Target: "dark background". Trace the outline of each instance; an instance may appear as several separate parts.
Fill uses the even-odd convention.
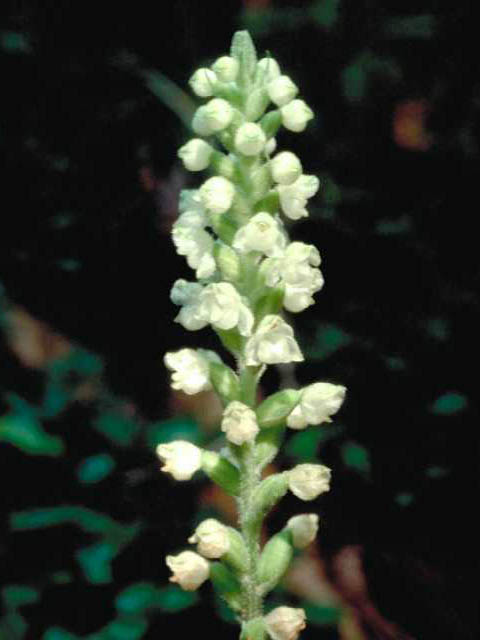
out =
[[[319,548],[333,584],[359,613],[366,638],[475,638],[478,562],[475,513],[478,455],[475,414],[478,313],[477,187],[480,89],[471,2],[254,2],[90,3],[25,1],[2,4],[1,47],[0,151],[2,159],[2,220],[0,224],[0,273],[6,313],[18,307],[97,358],[92,366],[66,365],[60,385],[71,391],[79,381],[93,377],[101,391],[86,403],[73,396],[58,410],[45,410],[45,391],[53,376],[51,361],[26,366],[8,340],[7,317],[0,357],[2,414],[12,413],[12,392],[34,408],[46,429],[69,442],[66,455],[46,457],[10,442],[1,443],[4,539],[0,547],[2,585],[28,585],[41,595],[24,605],[5,605],[1,637],[61,640],[95,633],[115,618],[114,597],[129,584],[148,581],[160,587],[168,578],[162,557],[189,534],[201,484],[174,486],[158,473],[150,441],[173,412],[162,353],[187,344],[215,347],[209,332],[188,335],[176,324],[168,293],[174,278],[191,276],[182,258],[176,256],[169,235],[179,189],[200,182],[183,172],[175,151],[189,134],[181,118],[188,119],[190,103],[180,101],[164,78],[186,91],[191,71],[227,52],[234,30],[249,27],[260,53],[270,50],[316,112],[316,122],[302,136],[282,132],[278,143],[298,153],[307,172],[321,175],[322,189],[312,205],[311,218],[292,229],[296,238],[317,244],[322,254],[326,285],[315,306],[292,320],[308,361],[295,372],[300,384],[323,378],[347,385],[349,394],[334,438],[293,443],[280,464],[292,464],[298,452],[321,444],[320,459],[334,469],[334,490],[320,501],[324,527]],[[112,579],[91,583],[80,570],[74,554],[94,533],[76,522],[27,532],[12,528],[12,512],[69,504],[82,505],[124,523],[142,522],[142,530],[114,561]],[[212,617],[209,591],[186,615],[170,616],[166,604],[153,609],[144,631],[126,631],[128,638],[157,637],[166,631],[184,632],[186,621],[234,638],[236,629]],[[336,579],[334,560],[344,547],[360,549],[370,599],[384,618],[398,625],[393,636],[363,618],[363,603]],[[72,471],[82,459],[110,447],[116,470],[94,486],[81,486]],[[122,443],[87,425],[109,410],[129,417],[134,435]],[[333,624],[308,628],[304,637],[344,638]],[[71,575],[65,585],[48,577],[61,570]],[[278,372],[266,378],[265,392],[279,383]],[[78,635],[52,635],[54,626]],[[111,628],[98,638],[119,638]],[[280,527],[285,511],[274,515]]]

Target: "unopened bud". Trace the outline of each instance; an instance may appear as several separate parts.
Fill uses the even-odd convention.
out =
[[[290,151],[285,151],[278,154],[270,160],[270,165],[273,179],[276,182],[283,185],[289,185],[296,181],[302,173],[302,166],[298,157]]]
[[[274,79],[281,75],[280,67],[275,59],[271,57],[266,57],[259,60],[257,64],[257,73],[263,74],[265,81],[269,81]]]
[[[240,262],[237,253],[229,246],[223,243],[216,243],[214,247],[214,255],[218,268],[220,271],[223,279],[234,282],[240,277]]]
[[[234,82],[238,74],[239,68],[239,62],[235,58],[228,56],[222,56],[213,63],[212,68],[216,75],[219,80],[223,82]]]
[[[305,549],[317,536],[319,519],[317,514],[310,513],[312,514],[303,514],[295,516],[289,519],[287,523],[287,529],[290,530],[294,547],[298,549]]]
[[[264,148],[266,141],[266,137],[264,132],[260,126],[251,122],[247,122],[240,126],[235,135],[235,146],[238,151],[247,156],[253,156],[259,154]]]
[[[190,86],[195,94],[200,97],[209,97],[213,95],[214,87],[217,81],[217,77],[214,71],[207,68],[200,68],[192,75],[189,81]]]
[[[221,558],[228,550],[230,545],[227,527],[215,519],[211,518],[204,521],[196,528],[195,533],[187,540],[193,544],[197,543],[197,551],[206,558],[213,559]]]
[[[219,214],[224,213],[229,210],[232,204],[235,193],[235,186],[228,180],[220,176],[214,176],[206,181],[199,189],[199,193],[202,203],[206,209],[214,213]]]
[[[281,75],[267,83],[267,91],[271,101],[281,108],[292,101],[298,93],[298,88],[287,75]]]
[[[194,171],[201,171],[205,169],[209,166],[213,148],[208,143],[201,139],[196,138],[191,140],[179,149],[178,154],[187,170]]]
[[[205,111],[205,117],[212,131],[216,133],[223,130],[231,124],[234,114],[234,112],[230,104],[225,100],[221,98],[214,98],[204,105]]]
[[[280,111],[281,113],[282,123],[285,128],[293,132],[300,132],[304,131],[309,120],[311,120],[314,116],[313,112],[303,100],[296,99],[281,107]]]

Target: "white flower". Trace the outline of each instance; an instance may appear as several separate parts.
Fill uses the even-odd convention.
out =
[[[266,88],[271,101],[281,108],[292,101],[298,93],[298,88],[287,75],[280,75],[269,82]]]
[[[212,236],[207,232],[201,228],[189,227],[183,224],[175,224],[172,231],[172,238],[178,253],[187,257],[187,263],[192,269],[196,269],[197,278],[201,279],[210,277],[214,272],[216,267],[214,259],[212,254],[214,241]]]
[[[174,574],[170,579],[171,582],[176,583],[183,589],[187,591],[191,591],[195,590],[209,578],[209,565],[208,561],[198,554],[191,551],[184,551],[175,556],[167,556],[166,563],[169,568]]]
[[[303,361],[303,356],[293,336],[293,330],[279,315],[268,315],[263,318],[254,334],[247,342],[245,348],[246,366],[257,366],[263,363],[268,364],[286,363]]]
[[[170,296],[173,303],[182,307],[178,315],[176,316],[175,321],[181,324],[188,330],[198,330],[204,327],[208,324],[208,317],[206,317],[201,308],[201,294],[204,288],[201,284],[194,282],[188,282],[183,279],[179,279],[174,284]]]
[[[200,171],[206,169],[209,165],[211,156],[213,152],[213,147],[203,140],[198,138],[194,138],[181,147],[178,151],[178,155],[182,161],[186,169],[192,171]]]
[[[229,126],[233,118],[233,109],[227,101],[221,98],[214,98],[205,105],[205,116],[213,132],[218,132]]]
[[[299,99],[295,99],[281,107],[280,112],[281,112],[282,122],[283,126],[289,130],[295,132],[300,132],[304,131],[309,120],[311,120],[314,116],[313,112],[303,100]]]
[[[167,352],[164,357],[164,362],[167,368],[172,371],[172,381],[171,385],[174,390],[180,390],[189,395],[192,395],[207,390],[211,389],[209,374],[209,361],[215,361],[220,362],[220,358],[212,351],[200,349],[196,350],[188,348],[183,348],[176,352]]]
[[[233,401],[225,409],[221,425],[221,430],[226,433],[227,440],[237,445],[241,445],[247,442],[253,442],[259,430],[255,413],[251,408],[239,401]]]
[[[340,409],[345,397],[346,389],[344,386],[327,383],[315,383],[305,388],[302,392],[301,398],[299,403],[287,418],[287,425],[294,429],[302,429],[309,425],[318,425],[324,422],[331,422],[330,416],[334,414]]]
[[[253,156],[259,154],[263,149],[266,143],[266,136],[262,128],[257,124],[250,122],[246,122],[238,128],[234,140],[236,149],[241,153],[247,156]]]
[[[239,68],[239,62],[235,58],[228,56],[222,56],[213,63],[212,68],[216,75],[219,80],[223,82],[234,82],[238,74]]]
[[[319,186],[319,181],[317,177],[312,175],[301,175],[296,181],[288,185],[278,185],[277,189],[279,194],[281,207],[286,216],[295,220],[308,216],[306,206],[308,199],[314,196],[318,190]]]
[[[229,210],[232,204],[235,193],[235,187],[230,181],[223,177],[219,176],[210,178],[200,187],[199,194],[202,202],[206,209],[218,214],[224,213]]]
[[[263,253],[268,256],[282,255],[281,254],[286,244],[286,236],[279,224],[271,215],[266,212],[259,212],[250,219],[248,223],[240,228],[236,233],[233,240],[232,247],[242,253],[247,253],[251,251],[258,251]]]
[[[289,185],[296,181],[302,175],[302,166],[298,157],[290,151],[285,151],[278,154],[270,160],[270,165],[273,179],[276,182],[283,185]]]
[[[253,327],[254,319],[252,312],[243,301],[240,295],[232,284],[224,282],[208,284],[203,290],[200,297],[199,309],[201,316],[206,318],[215,328],[227,330],[237,327],[240,334],[246,336],[250,335]]]
[[[319,518],[317,514],[312,513],[308,514],[303,514],[295,516],[289,519],[287,523],[287,527],[292,534],[293,546],[298,549],[306,548],[315,538],[318,532]]]
[[[193,544],[197,543],[197,549],[200,554],[209,559],[217,559],[222,557],[230,548],[230,541],[227,527],[215,519],[211,518],[204,521],[196,528],[195,533],[187,540]]]
[[[259,60],[257,64],[257,70],[261,72],[265,80],[268,81],[272,80],[277,77],[281,74],[280,68],[277,61],[271,57],[266,57]]]
[[[288,481],[290,490],[299,498],[305,501],[313,500],[321,494],[330,490],[331,471],[328,467],[316,464],[301,464],[296,466],[288,472]]]
[[[316,247],[299,242],[291,242],[282,256],[276,259],[264,261],[263,269],[267,285],[273,287],[284,286],[284,307],[294,313],[302,311],[314,303],[313,294],[320,290],[324,283],[323,277],[318,267],[321,261],[319,252]]]
[[[264,150],[266,155],[269,156],[274,152],[277,146],[276,138],[272,137],[267,142]]]
[[[191,76],[189,83],[194,93],[200,97],[209,97],[213,95],[213,90],[217,80],[215,72],[207,68],[200,68]]]
[[[181,481],[190,480],[194,473],[201,468],[201,457],[202,453],[200,449],[188,441],[179,440],[168,443],[158,445],[156,451],[161,460],[165,463],[161,470],[166,473],[170,473],[176,480]]]
[[[273,640],[296,640],[301,632],[306,626],[306,618],[305,611],[299,608],[297,609],[285,606],[281,606],[272,610],[264,619],[268,632]]]

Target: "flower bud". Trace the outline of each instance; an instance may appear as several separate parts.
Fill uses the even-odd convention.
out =
[[[271,101],[281,108],[292,101],[298,93],[298,88],[287,75],[281,75],[267,83],[267,91]]]
[[[174,575],[170,578],[170,582],[177,583],[183,589],[187,591],[191,591],[195,590],[204,582],[209,578],[209,563],[197,553],[190,551],[185,551],[176,556],[168,555],[165,562]]]
[[[326,466],[315,464],[300,464],[288,472],[288,481],[289,489],[300,499],[306,501],[312,500],[330,489],[331,470]]]
[[[261,364],[273,364],[295,362],[303,361],[303,356],[293,336],[293,330],[280,316],[274,315],[268,315],[263,318],[253,336],[248,339],[245,348],[246,366],[257,366]]]
[[[314,383],[303,390],[300,402],[287,418],[287,424],[290,428],[297,429],[302,429],[309,425],[318,425],[324,422],[331,422],[330,416],[334,414],[340,409],[345,397],[346,389],[344,386],[327,383]]]
[[[261,554],[258,565],[257,573],[263,594],[275,587],[279,582],[287,570],[293,556],[293,549],[288,532],[282,531],[271,538],[266,544]]]
[[[294,547],[298,549],[304,549],[314,540],[317,534],[319,519],[317,514],[310,513],[312,514],[303,514],[295,516],[289,519],[287,523],[287,528],[290,530]]]
[[[257,74],[258,72],[262,73],[266,81],[269,81],[274,79],[281,75],[280,67],[275,59],[271,57],[266,57],[259,60],[257,64]]]
[[[313,112],[303,100],[299,99],[295,99],[281,107],[280,111],[282,119],[282,123],[285,128],[293,132],[300,132],[304,131],[309,120],[311,120],[314,116]]]
[[[204,521],[196,528],[195,533],[187,540],[193,544],[197,543],[197,549],[200,554],[209,559],[216,559],[220,558],[228,551],[230,544],[227,527],[215,519],[210,518]]]
[[[221,426],[221,430],[226,433],[227,440],[237,445],[241,445],[247,442],[253,442],[259,430],[256,418],[255,412],[246,405],[238,401],[231,401],[224,412]]]
[[[200,187],[199,194],[202,202],[206,209],[214,213],[221,214],[229,210],[232,204],[235,193],[235,186],[228,180],[220,176],[216,176],[209,179]]]
[[[216,133],[223,130],[230,125],[234,116],[234,112],[230,104],[225,100],[221,98],[214,98],[205,105],[205,117],[212,131]]]
[[[165,463],[161,470],[166,473],[170,473],[176,480],[181,481],[190,480],[196,471],[201,468],[202,460],[202,451],[190,442],[181,440],[158,445],[156,451],[161,460]]]
[[[214,87],[217,81],[217,77],[214,71],[207,68],[200,68],[192,75],[189,81],[190,86],[195,94],[200,97],[209,97],[213,95]]]
[[[241,153],[247,156],[253,156],[259,154],[264,148],[266,141],[266,135],[260,126],[252,122],[247,122],[240,126],[235,135],[235,148]]]
[[[239,68],[239,64],[238,60],[232,57],[228,56],[222,56],[213,63],[212,68],[216,75],[219,80],[223,82],[234,82],[238,74]]]
[[[271,611],[264,619],[268,632],[273,640],[296,640],[301,632],[306,626],[306,618],[305,611],[299,608],[297,609],[285,606],[280,606]]]
[[[276,150],[277,144],[275,137],[271,137],[267,142],[264,149],[267,156],[270,156]]]
[[[213,148],[203,140],[196,138],[191,140],[179,149],[178,154],[186,169],[192,171],[201,171],[205,169],[209,166]]]
[[[207,113],[206,106],[204,105],[198,108],[195,113],[191,125],[193,130],[197,135],[204,136],[210,136],[214,133],[214,129],[212,128],[210,120],[207,117]]]
[[[273,180],[278,183],[284,185],[289,185],[296,181],[302,173],[302,166],[300,161],[296,155],[289,151],[285,151],[278,154],[273,158],[271,159],[270,164]]]
[[[220,358],[212,351],[199,349],[195,350],[188,348],[184,348],[176,352],[167,352],[164,357],[164,362],[168,369],[172,370],[172,383],[171,385],[173,389],[182,391],[188,395],[192,395],[207,390],[211,389],[209,374],[209,362],[215,362],[220,363]]]

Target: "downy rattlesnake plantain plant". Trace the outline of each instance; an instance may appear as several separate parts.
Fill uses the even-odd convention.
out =
[[[211,67],[198,69],[189,80],[195,95],[208,100],[194,115],[192,127],[197,136],[179,149],[179,156],[189,171],[211,170],[215,175],[206,180],[199,189],[181,192],[180,215],[173,228],[173,242],[196,274],[197,281],[176,280],[170,298],[181,308],[175,320],[188,330],[198,330],[210,324],[237,363],[236,373],[211,350],[185,348],[165,355],[165,364],[172,373],[172,387],[191,395],[213,387],[225,407],[221,424],[228,446],[220,453],[201,449],[185,440],[158,445],[157,453],[164,463],[163,470],[183,482],[200,469],[238,501],[238,530],[211,518],[201,523],[188,541],[198,547],[165,559],[173,574],[171,580],[187,590],[195,590],[209,577],[239,618],[242,640],[294,640],[305,626],[304,610],[281,606],[264,615],[263,598],[276,586],[288,568],[295,549],[305,548],[317,536],[318,516],[314,513],[296,515],[261,548],[260,537],[264,517],[288,490],[306,502],[329,490],[330,469],[320,464],[300,464],[290,470],[262,477],[262,471],[278,454],[285,428],[299,429],[327,422],[340,407],[345,395],[345,387],[319,381],[299,390],[286,388],[257,403],[257,385],[267,366],[304,360],[291,328],[283,318],[282,309],[296,314],[314,303],[312,295],[323,287],[319,252],[314,246],[289,240],[281,215],[294,220],[307,216],[306,202],[318,192],[319,178],[304,174],[300,160],[290,151],[275,152],[275,135],[282,125],[290,131],[302,132],[314,114],[304,101],[296,97],[299,90],[271,56],[258,60],[248,31],[234,34],[230,56],[221,56]],[[276,108],[266,112],[271,102]]]

